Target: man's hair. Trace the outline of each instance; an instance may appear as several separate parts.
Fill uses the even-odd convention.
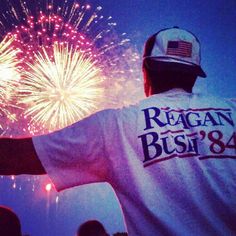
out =
[[[16,214],[10,209],[2,206],[0,206],[0,235],[10,236],[20,236],[22,235],[21,230],[21,226],[20,221]]]
[[[103,236],[107,235],[108,236],[104,227],[99,221],[95,220],[90,220],[88,221],[87,221],[80,226],[77,232],[77,236]]]
[[[143,65],[144,79],[144,87],[146,96],[150,96],[150,90],[152,90],[152,94],[164,92],[174,88],[181,88],[185,90],[186,91],[191,93],[197,77],[196,73],[195,73],[190,69],[186,69],[186,66],[179,65],[175,63],[166,63],[166,62],[162,64],[159,63],[158,67],[154,64],[148,64],[144,63]]]

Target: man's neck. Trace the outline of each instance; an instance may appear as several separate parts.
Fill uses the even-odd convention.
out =
[[[156,90],[152,89],[150,91],[150,96],[155,94],[166,93],[164,92],[175,91],[181,91],[189,93],[192,93],[192,89],[191,92],[189,89],[189,91],[183,88],[161,88],[157,89],[154,89]]]

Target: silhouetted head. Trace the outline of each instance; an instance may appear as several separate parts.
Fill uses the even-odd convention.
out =
[[[162,30],[151,36],[146,42],[143,57],[143,66],[142,66],[144,78],[144,88],[146,96],[149,96],[153,94],[163,92],[175,88],[182,88],[188,92],[191,92],[197,77],[206,77],[205,73],[202,69],[200,63],[200,44],[196,36],[188,31],[175,27]]]
[[[91,220],[82,224],[79,228],[77,232],[77,236],[109,236],[106,231],[104,227],[99,221],[95,220]]]
[[[16,214],[10,209],[3,206],[0,206],[0,235],[3,236],[22,236],[21,230],[21,226],[20,221]]]

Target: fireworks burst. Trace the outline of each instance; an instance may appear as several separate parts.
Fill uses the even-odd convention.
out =
[[[116,23],[113,22],[111,16],[105,18],[102,14],[102,7],[100,6],[94,8],[89,5],[82,5],[75,1],[64,0],[62,5],[60,1],[46,0],[27,0],[25,1],[21,0],[11,1],[5,0],[9,10],[0,15],[0,35],[7,35],[16,37],[13,43],[15,48],[19,50],[18,58],[22,61],[22,69],[25,70],[25,62],[33,62],[35,53],[42,52],[42,48],[45,48],[51,58],[53,53],[53,46],[56,42],[72,45],[82,52],[97,58],[104,73],[107,73],[109,67],[109,76],[112,72],[111,67],[115,68],[116,62],[118,57],[114,50],[119,49],[129,41],[125,33],[118,36],[115,32]]]
[[[19,71],[17,69],[17,51],[15,50],[11,47],[12,43],[14,40],[14,38],[11,38],[5,37],[1,43],[0,44],[0,109],[1,123],[2,123],[3,120],[6,125],[7,121],[3,118],[6,118],[13,122],[17,119],[16,118],[15,115],[11,113],[9,109],[13,107],[15,107],[11,102],[14,97],[14,92],[16,91],[16,87],[19,81],[20,77]],[[3,125],[4,124],[0,124],[0,128],[3,129]],[[7,128],[6,126],[5,129]]]
[[[15,81],[15,77],[19,79],[19,74],[16,68],[17,63],[16,56],[16,51],[10,47],[12,43],[14,40],[14,38],[4,38],[4,39],[0,44],[0,77],[1,81],[0,88],[0,96],[1,100],[6,100],[10,98],[12,94],[8,91],[12,91],[14,89],[14,85],[13,80]]]
[[[124,75],[122,66],[127,66],[127,61],[131,62],[136,56],[125,54],[125,46],[129,41],[125,33],[118,35],[115,31],[116,23],[113,22],[112,17],[104,17],[102,14],[102,7],[100,6],[94,8],[89,5],[82,5],[75,1],[62,1],[64,2],[49,0],[14,0],[4,0],[6,4],[4,6],[3,14],[0,15],[0,35],[5,35],[15,38],[11,45],[17,53],[18,63],[18,69],[24,77],[21,81],[21,100],[24,104],[25,114],[25,118],[30,115],[31,121],[26,128],[32,135],[41,132],[43,127],[47,133],[46,127],[57,129],[76,121],[97,110],[115,104],[113,94],[108,92],[110,98],[100,96],[103,93],[95,93],[95,87],[98,86],[97,91],[101,91],[100,84],[98,81],[105,81],[104,88],[109,90],[112,85],[121,88],[124,81],[123,77]],[[82,72],[81,65],[85,66],[88,64],[92,67],[87,71],[87,75],[82,79],[68,77],[68,68],[63,67],[59,67],[70,62],[70,58],[65,57],[65,47],[71,57],[81,55],[79,70]],[[64,96],[69,92],[68,88],[72,83],[76,89],[68,93],[72,96]],[[51,75],[55,75],[55,71],[60,71],[60,78],[58,74],[53,79]],[[48,88],[50,88],[51,96],[46,96]],[[81,99],[75,103],[73,96]],[[62,82],[64,87],[58,87],[59,81]],[[61,49],[53,47],[58,44],[62,46]],[[23,90],[27,96],[22,99]],[[60,57],[60,64],[55,56]],[[99,71],[100,80],[96,74]],[[37,130],[36,126],[41,128],[41,130]],[[47,104],[51,104],[51,106],[44,106]],[[86,60],[82,64],[82,59]],[[45,84],[41,84],[44,79]],[[75,95],[75,91],[80,94]],[[58,114],[60,118],[55,118]],[[68,62],[62,62],[63,59]],[[78,69],[74,68],[77,73]],[[88,86],[92,86],[90,90]],[[84,82],[88,79],[87,83]]]
[[[103,96],[102,82],[103,82],[100,69],[96,64],[92,57],[86,57],[80,51],[66,45],[54,44],[53,56],[54,60],[50,58],[45,48],[43,48],[43,53],[38,53],[35,64],[27,63],[31,70],[27,71],[23,74],[23,78],[21,82],[20,91],[22,95],[22,102],[26,104],[30,104],[29,108],[26,110],[26,114],[33,117],[32,122],[38,124],[48,130],[53,130],[64,127],[71,124],[87,115],[97,108],[99,101]]]

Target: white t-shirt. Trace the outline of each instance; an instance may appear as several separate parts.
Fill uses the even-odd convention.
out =
[[[64,129],[48,135],[32,138],[38,155],[42,163],[58,190],[93,182],[107,182],[111,184],[121,204],[127,227],[130,236],[184,235],[231,235],[236,234],[236,131],[235,104],[211,97],[205,97],[187,93],[182,90],[176,89],[160,94],[154,95],[141,101],[138,105],[125,108],[104,110],[93,115]]]

